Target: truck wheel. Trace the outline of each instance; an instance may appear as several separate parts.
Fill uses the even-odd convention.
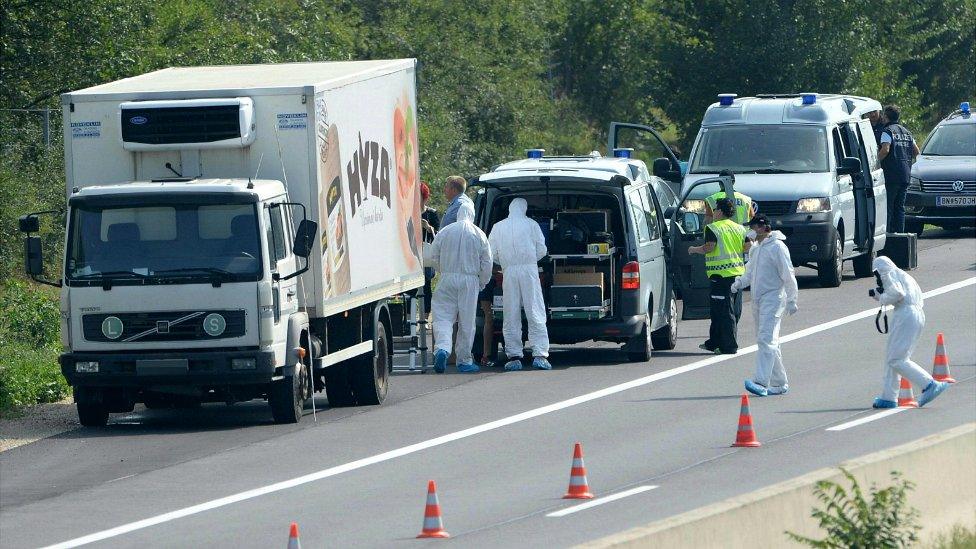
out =
[[[854,258],[852,261],[855,275],[858,278],[862,278],[872,276],[873,272],[873,262],[877,255],[877,253],[873,247],[869,252]]]
[[[818,279],[822,287],[837,287],[841,285],[843,269],[843,254],[841,238],[839,234],[835,234],[832,243],[832,251],[830,256],[825,260],[818,263]]]
[[[282,424],[298,423],[301,419],[306,399],[307,387],[307,369],[303,363],[299,361],[295,375],[291,376],[284,376],[284,379],[272,382],[269,394],[269,402],[275,423]]]
[[[654,350],[671,350],[675,348],[677,337],[677,325],[678,321],[676,300],[673,294],[669,301],[668,320],[668,324],[654,331],[651,336],[652,345]]]
[[[94,389],[79,388],[75,389],[74,395],[80,424],[86,427],[102,427],[106,426],[108,417],[108,412],[102,401],[102,395],[98,390]]]
[[[349,363],[343,362],[326,368],[323,373],[326,394],[328,401],[330,407],[334,408],[351,406],[355,405],[355,401],[349,381]]]
[[[641,332],[627,343],[627,353],[628,359],[632,362],[650,362],[652,345],[651,339],[650,320],[650,314],[646,312]]]
[[[379,322],[375,327],[374,344],[374,351],[356,359],[350,366],[349,379],[353,394],[358,405],[377,405],[382,403],[387,397],[390,365],[390,356],[385,326]]]

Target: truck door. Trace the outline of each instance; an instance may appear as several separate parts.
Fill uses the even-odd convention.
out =
[[[298,310],[299,299],[297,293],[298,277],[279,281],[279,274],[282,278],[296,271],[297,263],[291,248],[291,231],[286,228],[292,227],[285,207],[281,204],[272,204],[265,211],[266,234],[269,264],[272,275],[272,290],[274,301],[275,338],[274,349],[279,364],[284,364],[288,332],[288,317]]]
[[[734,192],[731,178],[721,177],[699,180],[682,195],[677,208],[669,208],[668,214],[671,219],[670,241],[671,255],[671,270],[675,286],[680,292],[682,300],[682,320],[706,319],[710,317],[710,285],[705,268],[704,256],[699,254],[690,254],[688,248],[704,244],[704,236],[703,215],[685,210],[684,205],[692,191],[699,186],[719,182],[723,190],[730,193]]]
[[[653,175],[665,180],[679,188],[682,179],[680,165],[677,157],[660,135],[652,128],[645,125],[630,123],[612,122],[609,127],[607,147],[607,155],[613,155],[614,149],[623,148],[630,148],[634,149],[633,157],[644,161],[652,170]]]
[[[873,243],[873,238],[875,222],[874,211],[874,200],[871,169],[863,138],[859,133],[859,124],[844,124],[841,129],[846,133],[845,145],[850,157],[859,158],[861,165],[861,171],[852,175],[854,206],[854,218],[855,222],[854,235],[855,248],[868,251]],[[873,141],[873,133],[868,134]]]

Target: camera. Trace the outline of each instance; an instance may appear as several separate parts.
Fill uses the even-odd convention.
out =
[[[868,294],[871,297],[875,297],[876,294],[875,289],[869,289]]]

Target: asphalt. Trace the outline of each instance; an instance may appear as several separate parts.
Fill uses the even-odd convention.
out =
[[[717,359],[696,349],[707,332],[707,321],[681,322],[677,349],[655,354],[649,364],[632,364],[612,346],[599,344],[554,348],[552,372],[396,375],[386,405],[366,408],[328,409],[324,395],[317,398],[317,422],[309,409],[301,425],[273,426],[265,404],[213,405],[190,411],[141,410],[114,418],[109,428],[75,430],[0,454],[0,542],[5,546],[44,546],[124,526],[94,545],[118,547],[195,545],[263,547],[286,543],[289,522],[297,521],[307,546],[367,547],[438,543],[480,547],[528,547],[575,544],[663,518],[976,419],[976,284],[926,299],[927,324],[913,358],[929,369],[937,331],[945,332],[955,386],[927,408],[906,411],[842,431],[825,431],[829,427],[874,414],[869,405],[880,389],[885,338],[874,330],[873,313],[841,324],[822,324],[872,309],[875,303],[866,296],[873,279],[856,280],[849,273],[840,289],[819,289],[814,272],[799,268],[801,312],[784,322],[783,335],[800,333],[782,346],[792,389],[788,395],[750,401],[761,449],[733,448],[743,378],[751,375],[755,353]],[[976,240],[971,232],[933,232],[919,242],[919,269],[912,272],[925,292],[976,277]],[[591,490],[599,497],[646,485],[657,488],[555,519],[545,515],[580,503],[561,499],[568,481],[573,442],[583,442]],[[414,541],[421,527],[427,479],[437,480],[444,522],[453,540]],[[746,313],[739,331],[744,346],[755,342],[752,318]]]

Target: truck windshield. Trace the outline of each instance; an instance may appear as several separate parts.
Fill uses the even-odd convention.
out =
[[[109,279],[115,284],[169,283],[202,279],[228,281],[255,281],[261,277],[261,259],[256,209],[254,204],[167,204],[113,206],[73,205],[70,219],[66,269],[66,276],[69,281],[101,283]]]
[[[926,142],[921,154],[937,156],[976,156],[976,123],[972,124],[951,124],[939,126],[935,129]]]
[[[736,173],[803,173],[828,171],[828,160],[826,130],[822,127],[798,125],[737,125],[731,126],[703,128],[691,165],[690,173],[718,173],[725,169]]]

